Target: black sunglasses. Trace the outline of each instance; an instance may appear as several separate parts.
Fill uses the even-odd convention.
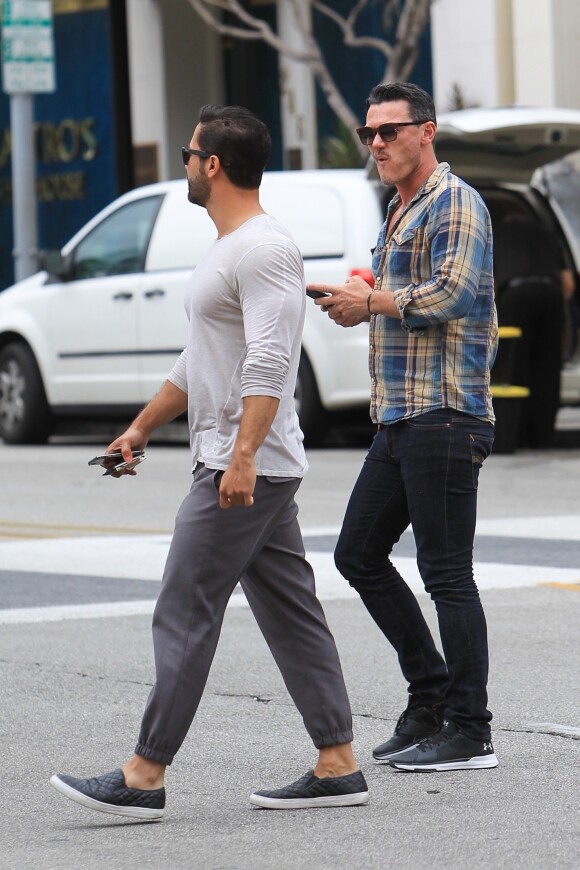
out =
[[[203,150],[196,149],[192,149],[188,147],[182,146],[181,150],[183,163],[187,167],[189,160],[190,156],[194,155],[198,156],[203,159],[211,157],[211,152]]]
[[[366,126],[357,128],[356,131],[362,144],[368,146],[372,144],[377,134],[378,134],[383,142],[387,142],[394,141],[397,137],[399,127],[419,125],[427,122],[427,120],[393,123],[389,123],[381,125],[377,128]]]

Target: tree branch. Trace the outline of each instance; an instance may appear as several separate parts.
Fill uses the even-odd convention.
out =
[[[354,132],[359,120],[342,95],[333,77],[311,30],[309,20],[304,21],[298,0],[284,0],[291,3],[296,30],[302,35],[302,47],[297,47],[282,39],[267,22],[252,14],[237,0],[189,0],[190,5],[205,23],[218,34],[242,40],[262,41],[281,55],[308,66],[323,92],[330,107],[350,131],[359,154],[364,159],[368,153]],[[313,8],[337,25],[342,32],[344,45],[353,48],[369,48],[379,51],[386,59],[383,81],[405,80],[413,69],[418,56],[418,43],[428,21],[430,6],[436,0],[384,0],[383,19],[386,27],[397,21],[394,40],[390,41],[372,36],[358,36],[355,30],[361,14],[369,5],[370,0],[356,0],[347,17],[341,15],[323,0],[305,0]],[[224,23],[222,12],[229,12],[237,23]]]
[[[315,0],[311,0],[312,7],[332,20],[342,30],[344,45],[355,48],[372,48],[381,52],[388,60],[392,52],[392,48],[386,40],[372,37],[361,37],[356,35],[355,30],[356,23],[360,14],[368,4],[368,0],[358,0],[346,19],[325,3]]]
[[[278,36],[265,21],[249,14],[236,0],[189,0],[190,4],[208,26],[216,32],[222,35],[244,40],[263,41],[279,53],[299,62],[309,63],[315,59],[312,55],[300,51],[287,43]],[[247,24],[249,28],[241,28],[234,25],[226,24],[209,10],[207,6],[212,6],[235,14],[239,20]]]
[[[429,18],[430,7],[435,0],[415,0],[411,3],[407,0],[404,4],[398,21],[391,60],[385,70],[384,81],[405,80],[410,74],[417,60],[419,51],[418,44]]]

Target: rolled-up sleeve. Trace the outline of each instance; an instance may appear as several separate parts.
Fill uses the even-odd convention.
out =
[[[447,190],[439,197],[426,225],[426,235],[420,242],[424,250],[412,252],[416,262],[424,261],[424,268],[428,269],[429,279],[394,290],[394,298],[399,309],[403,328],[412,332],[419,331],[427,327],[467,316],[474,303],[480,282],[482,268],[486,257],[489,234],[489,216],[482,202],[474,191],[465,187],[454,187]]]
[[[302,262],[299,253],[289,246],[269,244],[254,249],[247,254],[238,268],[236,276],[243,313],[246,353],[242,368],[241,396],[263,395],[280,398],[285,388],[293,346],[302,329],[305,305],[305,289]]]

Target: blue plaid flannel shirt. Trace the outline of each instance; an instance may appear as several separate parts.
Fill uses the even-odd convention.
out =
[[[398,193],[391,201],[373,258],[376,292],[392,291],[402,320],[381,315],[371,315],[369,367],[371,378],[371,419],[377,423],[387,424],[442,408],[451,408],[493,422],[494,418],[490,388],[490,369],[497,350],[498,332],[493,280],[492,235],[489,213],[479,194],[451,172],[448,163],[440,163],[407,206],[392,229],[388,229],[390,216],[401,202]]]

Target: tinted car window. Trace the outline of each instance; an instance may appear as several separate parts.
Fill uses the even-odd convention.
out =
[[[73,254],[73,278],[83,279],[143,271],[146,251],[160,203],[161,197],[151,197],[129,203],[108,216],[78,244]]]

